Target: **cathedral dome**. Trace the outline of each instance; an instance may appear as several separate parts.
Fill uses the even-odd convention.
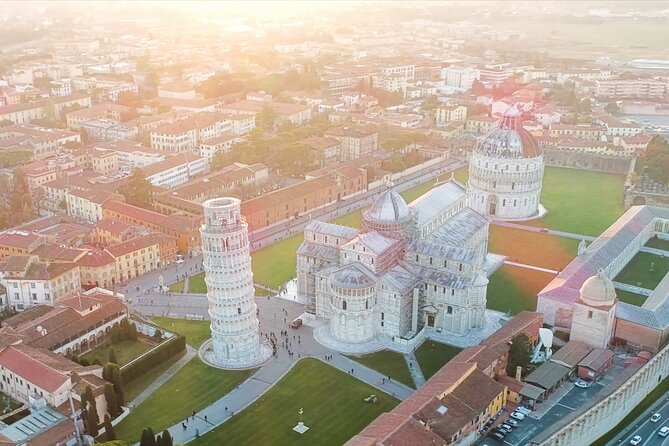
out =
[[[379,222],[385,222],[390,223],[405,220],[411,216],[411,211],[404,199],[398,193],[391,189],[388,189],[379,196],[374,202],[369,210],[364,213],[364,219]]]
[[[605,277],[601,269],[596,275],[589,278],[584,282],[580,290],[581,300],[585,303],[592,306],[602,306],[611,305],[615,302],[616,296],[616,292],[613,283],[609,278]]]
[[[357,289],[373,287],[375,285],[375,281],[372,276],[357,265],[350,265],[335,272],[330,279],[333,284],[342,288],[351,289]]]
[[[483,155],[496,158],[510,158],[514,159],[525,158],[533,158],[539,156],[541,152],[538,142],[529,132],[522,127],[522,121],[521,114],[515,105],[508,108],[500,120],[497,128],[490,131],[480,142],[475,150]]]

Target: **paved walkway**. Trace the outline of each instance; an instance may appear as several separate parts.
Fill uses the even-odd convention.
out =
[[[418,361],[413,352],[403,355],[408,367],[415,385],[416,389],[420,388],[425,382],[426,380],[421,369]]]
[[[184,284],[182,292],[183,294],[187,294],[189,289],[190,275],[189,275],[185,277]]]
[[[669,255],[669,251],[663,250],[661,249],[644,246],[638,251],[654,254],[663,257],[668,257]]]
[[[550,269],[535,266],[516,262],[510,261],[506,260],[508,261],[504,261],[504,264],[517,267],[533,270],[543,272],[554,274],[558,275],[558,271]]]
[[[187,364],[193,357],[197,356],[197,350],[187,344],[186,349],[186,353],[174,364],[168,369],[156,380],[152,383],[127,405],[132,408],[136,407],[143,402],[163,385],[167,381],[171,378]]]
[[[614,281],[613,280],[613,284],[616,289],[618,289],[637,294],[642,295],[647,297],[651,295],[653,291],[649,289],[641,287],[620,282]]]
[[[554,230],[550,230],[550,229],[532,226],[516,223],[500,221],[496,220],[492,220],[490,223],[493,225],[532,232],[539,233],[543,233],[557,236],[562,237],[575,239],[580,240],[585,240],[589,242],[595,241],[596,237],[589,236],[581,234]]]

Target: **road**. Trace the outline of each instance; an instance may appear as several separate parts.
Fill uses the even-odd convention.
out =
[[[642,436],[642,441],[639,446],[669,446],[669,437],[660,437],[657,432],[664,426],[669,426],[669,391],[660,399],[630,424],[631,429],[622,432],[607,444],[607,446],[622,445],[629,445],[632,438],[637,435]],[[654,423],[649,420],[653,413],[660,413],[662,417],[659,422]]]

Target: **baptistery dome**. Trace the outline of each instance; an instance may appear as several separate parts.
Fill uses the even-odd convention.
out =
[[[522,115],[515,106],[510,106],[500,119],[498,125],[482,138],[472,153],[469,166],[468,197],[469,206],[490,218],[502,220],[526,220],[540,217],[542,209],[539,202],[545,165],[543,155],[535,137],[522,127]]]

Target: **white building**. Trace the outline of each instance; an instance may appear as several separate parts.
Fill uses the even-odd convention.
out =
[[[94,141],[118,141],[135,139],[138,135],[138,131],[137,127],[125,125],[112,120],[102,119],[95,119],[83,123],[81,127],[87,134],[90,139]]]
[[[471,89],[475,80],[480,79],[480,73],[478,69],[467,67],[447,67],[442,70],[441,77],[445,80],[445,84],[462,91]]]
[[[234,368],[252,367],[266,359],[268,348],[260,342],[259,322],[257,316],[257,306],[254,300],[254,290],[248,234],[248,226],[241,214],[241,200],[234,198],[217,198],[203,202],[204,214],[204,223],[200,230],[202,243],[203,263],[207,287],[207,297],[209,301],[209,314],[211,319],[212,349],[205,354],[208,361],[219,367]]]
[[[437,126],[442,126],[447,124],[450,122],[464,122],[467,117],[467,107],[462,105],[454,104],[448,104],[436,108],[435,121]]]
[[[168,188],[172,188],[185,183],[194,176],[205,173],[207,169],[207,162],[205,158],[184,153],[167,158],[163,161],[146,166],[143,170],[146,179],[153,185]]]
[[[509,107],[496,128],[483,137],[474,150],[470,161],[468,189],[469,205],[478,212],[489,217],[502,220],[520,220],[536,218],[540,215],[540,199],[545,163],[543,155],[535,138],[522,127],[522,119],[519,111],[514,107]]]
[[[466,205],[466,192],[464,186],[452,179],[407,205],[399,194],[392,190],[385,191],[363,215],[363,230],[317,221],[310,221],[305,228],[304,240],[297,252],[297,274],[298,295],[306,300],[306,312],[314,317],[326,320],[327,324],[316,329],[315,336],[318,342],[346,352],[350,347],[364,350],[364,344],[380,340],[399,343],[413,342],[425,334],[447,332],[464,334],[473,329],[481,329],[484,325],[487,279],[483,269],[487,254],[488,220]]]

